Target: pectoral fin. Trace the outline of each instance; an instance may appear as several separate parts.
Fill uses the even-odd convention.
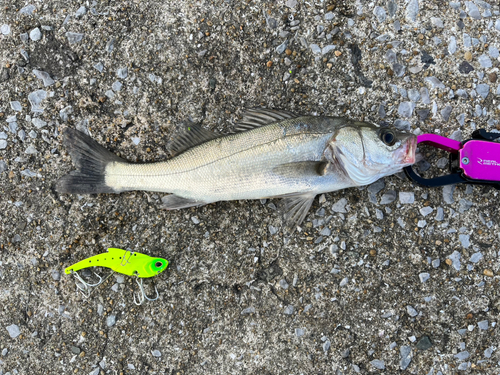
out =
[[[161,205],[161,208],[169,210],[179,209],[191,207],[200,206],[207,204],[209,202],[200,201],[181,197],[174,194],[166,196],[162,198],[163,205]]]
[[[287,198],[284,199],[284,203],[283,207],[285,212],[284,215],[285,225],[290,235],[295,231],[297,226],[301,224],[308,212],[313,202],[315,195],[307,194],[299,195]]]

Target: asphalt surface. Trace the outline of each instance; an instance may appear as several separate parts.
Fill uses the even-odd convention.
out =
[[[85,131],[105,147],[130,161],[147,162],[168,159],[167,146],[186,119],[201,123],[204,128],[222,132],[231,130],[246,107],[280,108],[300,114],[327,115],[391,124],[416,134],[434,133],[465,141],[476,128],[498,131],[499,6],[492,1],[310,1],[219,1],[215,2],[99,1],[48,1],[27,3],[15,0],[1,5],[0,22],[0,374],[340,374],[369,373],[454,374],[459,373],[500,374],[498,342],[500,243],[498,190],[484,186],[418,187],[401,175],[388,177],[371,186],[326,194],[317,199],[301,228],[286,240],[278,200],[225,202],[177,211],[162,211],[160,194],[140,192],[86,196],[61,195],[52,190],[57,179],[74,168],[61,140],[65,126]],[[137,289],[134,278],[112,275],[86,298],[77,290],[74,278],[63,273],[67,266],[104,251],[111,246],[169,259],[170,265],[161,275],[145,282],[149,297],[157,287],[160,299],[136,307],[132,298]],[[447,173],[445,154],[429,147],[422,150],[425,161],[419,163],[420,171],[427,176]],[[111,272],[97,267],[96,272],[106,278]]]

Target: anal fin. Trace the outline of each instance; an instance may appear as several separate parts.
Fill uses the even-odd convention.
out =
[[[168,210],[182,209],[190,207],[201,206],[206,204],[209,202],[200,201],[181,197],[174,194],[166,196],[162,198],[162,203],[161,208]]]

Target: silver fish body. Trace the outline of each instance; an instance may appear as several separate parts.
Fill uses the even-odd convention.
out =
[[[372,124],[334,117],[294,116],[288,112],[265,110],[248,111],[237,132],[219,137],[197,126],[191,126],[175,147],[180,154],[164,162],[141,164],[129,163],[109,153],[98,165],[99,172],[94,177],[94,191],[87,191],[82,180],[82,169],[88,174],[93,167],[77,154],[85,147],[85,136],[74,131],[66,137],[66,144],[79,170],[72,174],[80,179],[72,184],[71,174],[62,178],[56,187],[59,192],[78,192],[78,181],[85,192],[121,192],[133,190],[142,190],[172,193],[163,199],[166,208],[173,209],[201,205],[217,201],[282,197],[287,198],[288,213],[284,216],[292,227],[303,220],[314,198],[318,194],[371,183],[382,177],[396,172],[415,161],[416,137],[393,130],[384,129]],[[388,145],[381,137],[391,138]],[[93,149],[97,143],[93,142],[88,149]]]

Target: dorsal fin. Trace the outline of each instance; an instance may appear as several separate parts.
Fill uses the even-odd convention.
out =
[[[216,133],[204,129],[199,125],[189,121],[183,125],[184,129],[180,132],[182,133],[167,146],[172,156],[175,156],[193,147],[201,144],[210,140],[220,137],[220,135]]]
[[[279,110],[259,108],[254,108],[252,109],[248,109],[244,112],[242,120],[237,122],[235,129],[236,132],[246,131],[272,123],[286,119],[291,118],[297,117],[296,115],[288,111],[283,110]]]

